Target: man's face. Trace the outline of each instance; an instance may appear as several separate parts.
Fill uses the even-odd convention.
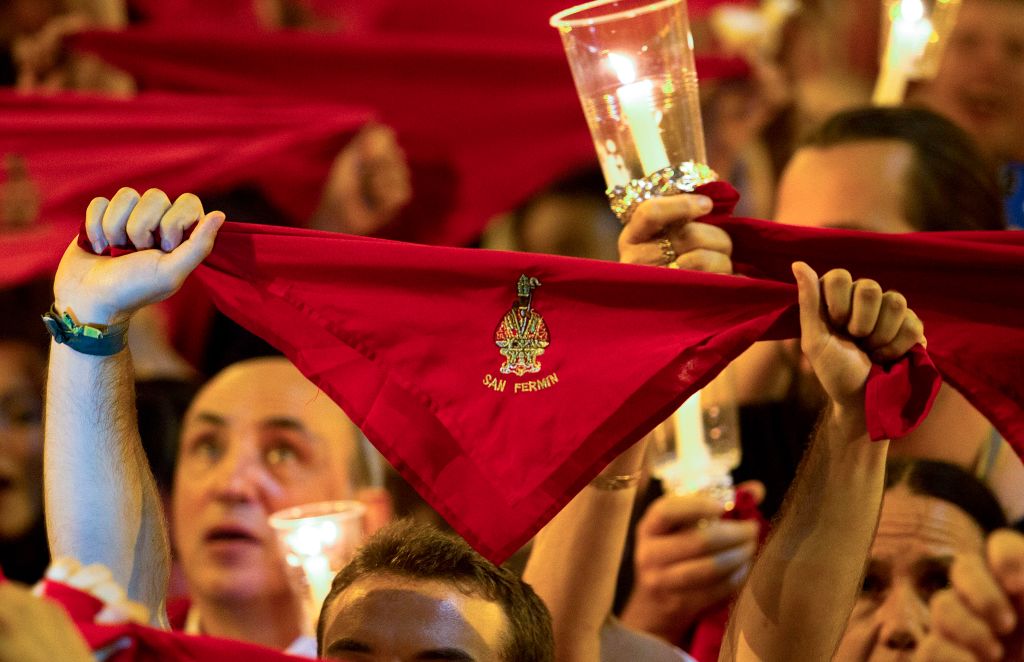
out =
[[[348,470],[357,447],[353,426],[338,407],[284,359],[261,359],[236,365],[219,374],[200,392],[186,413],[172,499],[173,516],[172,527],[177,550],[192,593],[197,597],[245,600],[289,591],[284,566],[266,517],[278,509],[323,500],[352,498],[353,492]]]
[[[463,593],[449,584],[437,581],[412,579],[387,574],[365,576],[356,581],[324,608],[328,610],[323,637],[323,654],[327,659],[360,662],[499,661],[503,641],[509,626],[507,617],[499,604]]]
[[[864,140],[828,147],[804,147],[797,151],[786,168],[779,185],[775,220],[786,224],[816,227],[836,227],[881,232],[907,232],[915,230],[906,219],[903,211],[909,167],[913,166],[914,154],[909,145],[893,140]]]
[[[1024,3],[1019,0],[964,0],[936,77],[920,91],[919,99],[934,110],[950,118],[974,137],[985,152],[997,158],[1024,158]]]
[[[16,538],[23,535],[40,518],[42,510],[42,401],[38,378],[34,380],[29,371],[33,369],[30,351],[15,345],[0,343],[0,381],[0,540]]]
[[[914,155],[910,145],[890,140],[864,140],[828,147],[803,147],[794,154],[780,180],[774,217],[777,222],[805,227],[838,228],[892,233],[909,232],[915,229],[904,217],[904,200],[908,170],[913,163]],[[799,339],[790,341],[784,341],[786,350],[801,374],[808,378],[799,384],[800,398],[810,405],[821,406],[824,394],[799,346]]]
[[[846,631],[834,659],[840,662],[900,660],[909,660],[929,627],[928,602],[932,594],[948,585],[948,571],[954,555],[961,553],[980,554],[983,548],[984,535],[979,526],[962,510],[946,501],[910,493],[903,485],[886,492],[862,588],[847,625]]]

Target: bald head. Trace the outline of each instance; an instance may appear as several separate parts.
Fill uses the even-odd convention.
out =
[[[340,408],[284,358],[262,358],[238,363],[219,373],[197,395],[186,414],[172,496],[174,539],[192,592],[213,599],[250,599],[267,593],[288,591],[280,558],[266,518],[273,512],[293,506],[320,501],[354,498],[362,459],[356,428]]]

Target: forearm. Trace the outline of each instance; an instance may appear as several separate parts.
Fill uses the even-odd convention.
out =
[[[131,359],[127,349],[111,357],[92,356],[52,343],[46,400],[44,475],[48,537],[53,557],[71,556],[85,563],[100,563],[110,568],[116,581],[127,589],[130,598],[146,605],[157,618],[161,614],[168,573],[169,554],[159,497],[141,443],[137,427]]]
[[[545,602],[552,614],[556,643],[556,659],[565,662],[578,660],[595,661],[601,658],[600,632],[611,613],[616,581],[636,491],[635,487],[607,491],[588,485],[537,535],[524,578]],[[615,460],[602,472],[602,476],[621,476],[639,471],[645,446],[641,442]]]
[[[843,415],[832,410],[823,416],[773,533],[756,562],[734,608],[722,650],[721,660],[830,659],[841,637],[858,591],[876,525],[882,496],[888,442],[871,442],[866,435],[861,413]]]

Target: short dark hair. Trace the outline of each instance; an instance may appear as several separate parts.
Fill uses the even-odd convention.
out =
[[[474,550],[463,539],[440,531],[430,526],[403,520],[381,529],[364,544],[350,563],[337,574],[322,607],[317,628],[318,653],[323,654],[328,608],[344,590],[361,578],[373,575],[388,575],[447,583],[464,594],[479,597],[500,604],[507,618],[508,627],[501,653],[501,662],[554,662],[554,640],[550,612],[531,587],[508,570],[494,565]]]
[[[939,499],[958,507],[973,519],[986,535],[999,528],[1007,526],[1007,518],[1002,508],[989,488],[979,479],[959,466],[946,462],[916,458],[899,457],[888,459],[884,484],[886,491],[903,484],[911,493]]]
[[[906,183],[908,194],[903,202],[904,213],[908,222],[918,231],[973,230],[1000,230],[1006,228],[1002,194],[996,171],[983,157],[968,134],[948,120],[930,111],[920,108],[881,108],[871,107],[848,110],[834,115],[805,139],[802,146],[824,148],[868,140],[890,140],[905,143],[911,147],[915,158]]]

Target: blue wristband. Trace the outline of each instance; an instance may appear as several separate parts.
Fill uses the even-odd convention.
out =
[[[98,356],[111,356],[121,351],[127,344],[128,321],[122,322],[104,327],[77,324],[68,313],[59,313],[53,307],[41,317],[48,331],[58,344],[63,344],[80,353]]]

